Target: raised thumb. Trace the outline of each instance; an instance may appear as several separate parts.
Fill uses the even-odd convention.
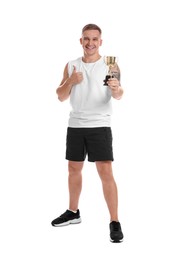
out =
[[[76,72],[76,67],[77,66],[73,65],[73,72]]]

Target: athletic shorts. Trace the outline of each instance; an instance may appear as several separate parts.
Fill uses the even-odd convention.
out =
[[[86,128],[74,128],[68,127],[67,129],[66,148],[66,159],[72,161],[84,161],[87,155],[88,157],[88,161],[92,162],[99,161],[114,161],[113,156],[112,139],[112,132],[110,127],[106,127]]]

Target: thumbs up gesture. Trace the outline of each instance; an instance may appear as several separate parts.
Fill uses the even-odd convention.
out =
[[[78,84],[83,80],[83,73],[81,72],[77,72],[76,68],[77,67],[73,65],[73,71],[70,77],[70,79],[73,85]]]

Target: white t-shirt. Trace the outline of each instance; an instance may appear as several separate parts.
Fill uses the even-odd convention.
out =
[[[93,63],[84,63],[81,57],[68,63],[68,72],[70,77],[73,71],[73,64],[76,68],[76,72],[83,72],[83,79],[81,83],[74,85],[71,91],[70,96],[70,103],[72,107],[72,111],[70,112],[69,123],[69,127],[74,127],[78,128],[83,127],[109,127],[111,118],[112,111],[111,98],[111,91],[108,86],[103,86],[103,81],[108,72],[108,66],[105,64],[103,56],[97,61]]]

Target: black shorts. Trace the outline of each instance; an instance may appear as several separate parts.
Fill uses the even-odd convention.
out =
[[[86,157],[87,154],[88,156],[88,161],[92,162],[99,161],[113,161],[112,136],[112,132],[110,127],[106,127],[86,128],[72,128],[68,127],[67,130],[66,151],[66,159],[72,161],[84,161]]]

